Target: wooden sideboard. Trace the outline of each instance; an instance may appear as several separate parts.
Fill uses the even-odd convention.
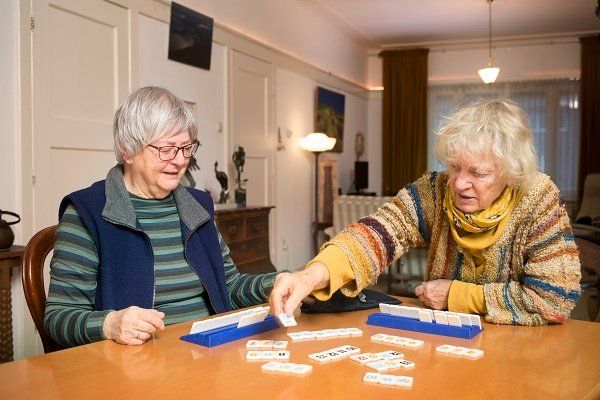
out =
[[[13,360],[13,339],[12,316],[11,283],[12,268],[21,267],[22,257],[24,250],[24,246],[14,245],[8,249],[0,252],[0,363],[11,361]]]
[[[232,258],[240,272],[253,274],[269,272],[274,272],[275,268],[270,260],[269,249],[269,214],[272,207],[264,206],[259,207],[249,207],[220,210],[215,210],[215,220],[220,233],[230,249]]]

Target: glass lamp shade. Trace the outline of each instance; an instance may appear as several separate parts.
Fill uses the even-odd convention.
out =
[[[479,70],[478,69],[478,73],[484,83],[488,84],[493,83],[495,82],[499,74],[500,69],[497,67],[490,67],[483,68]]]
[[[308,151],[315,152],[322,152],[331,150],[335,146],[336,140],[335,138],[331,138],[323,133],[311,133],[300,139],[299,144],[301,149]]]

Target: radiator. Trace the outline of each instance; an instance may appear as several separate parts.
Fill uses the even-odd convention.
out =
[[[340,195],[334,200],[333,211],[333,225],[331,229],[327,229],[326,233],[332,237],[336,235],[347,226],[363,217],[371,214],[377,211],[380,207],[394,197],[355,196],[351,195]],[[389,289],[393,289],[394,281],[398,281],[405,287],[399,292],[406,291],[410,292],[413,287],[421,281],[424,274],[428,252],[426,248],[419,248],[412,250],[388,267],[389,280],[390,284]]]

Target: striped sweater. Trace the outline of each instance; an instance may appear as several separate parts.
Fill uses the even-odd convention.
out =
[[[54,256],[51,262],[49,295],[46,303],[45,326],[51,337],[62,345],[67,347],[104,339],[102,335],[102,325],[105,317],[112,310],[93,311],[98,265],[98,258],[93,240],[87,231],[73,205],[69,205],[61,220],[57,231]],[[155,287],[154,308],[165,313],[165,325],[201,318],[209,315],[205,291],[199,278],[185,260],[178,212],[172,195],[162,200],[143,199],[129,194],[137,217],[143,231],[150,237],[155,263]],[[228,293],[233,307],[238,308],[265,302],[274,280],[276,273],[255,276],[239,273],[230,256],[228,248],[219,234],[221,252],[223,256]]]
[[[539,173],[534,183],[515,208],[500,238],[481,253],[495,268],[489,268],[477,275],[472,257],[455,243],[450,230],[448,219],[442,208],[443,198],[448,179],[447,173],[433,173],[426,174],[400,191],[397,196],[374,213],[349,226],[323,247],[332,245],[340,248],[349,260],[355,279],[341,288],[344,293],[351,296],[374,282],[385,267],[414,247],[430,247],[424,280],[450,279],[482,285],[487,309],[486,321],[499,324],[540,325],[564,322],[581,294],[579,282],[581,276],[578,254],[566,211],[560,203],[558,190],[547,175]]]

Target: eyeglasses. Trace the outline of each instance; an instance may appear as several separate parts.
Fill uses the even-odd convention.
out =
[[[198,148],[200,144],[198,141],[195,141],[190,144],[181,147],[175,146],[162,146],[158,147],[150,144],[147,146],[157,149],[160,160],[165,161],[170,161],[174,159],[177,155],[180,149],[181,150],[184,158],[190,158],[194,155]]]

